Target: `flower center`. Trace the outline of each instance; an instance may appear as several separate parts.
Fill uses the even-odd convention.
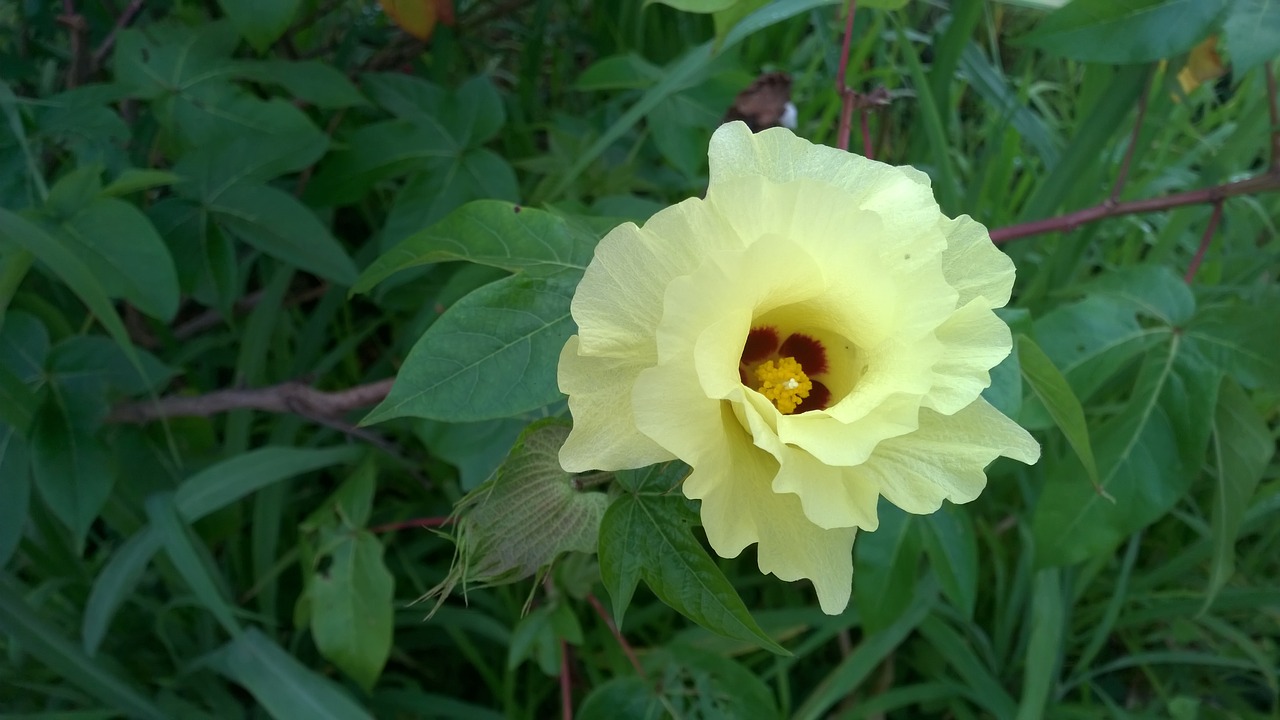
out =
[[[799,363],[792,357],[782,357],[776,362],[768,361],[758,366],[754,373],[761,384],[756,390],[772,402],[782,414],[791,414],[809,395],[813,385]]]

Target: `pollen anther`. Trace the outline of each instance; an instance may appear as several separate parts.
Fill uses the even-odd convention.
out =
[[[804,399],[808,397],[813,386],[807,375],[803,371],[801,366],[793,357],[783,357],[776,362],[768,361],[756,368],[755,375],[760,384],[756,390],[772,402],[782,414],[792,414]]]

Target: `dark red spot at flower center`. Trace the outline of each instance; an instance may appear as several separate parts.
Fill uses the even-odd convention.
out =
[[[797,333],[789,336],[782,344],[778,352],[779,356],[794,358],[810,377],[823,374],[828,370],[826,354],[822,344],[810,336]]]
[[[741,357],[741,362],[747,364],[753,364],[761,362],[771,357],[779,347],[778,333],[773,327],[753,328],[749,333],[744,346]]]

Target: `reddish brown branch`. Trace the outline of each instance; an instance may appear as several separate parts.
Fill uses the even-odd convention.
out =
[[[1119,198],[1127,181],[1131,163],[1137,145],[1147,109],[1152,81],[1152,76],[1149,72],[1146,84],[1139,98],[1137,115],[1127,148],[1109,198],[1112,203],[1119,202]]]
[[[1183,206],[1210,203],[1219,203],[1232,197],[1280,190],[1280,170],[1273,170],[1254,177],[1232,183],[1158,197],[1122,202],[1106,201],[1098,205],[1063,215],[994,229],[990,232],[993,243],[1000,244],[1039,234],[1070,231],[1084,224],[1111,217],[1159,211]]]
[[[435,517],[419,518],[403,521],[383,524],[368,528],[369,532],[376,534],[414,528],[432,528],[441,527],[452,523],[454,518],[446,516],[444,517]]]
[[[1188,285],[1192,283],[1204,258],[1208,248],[1215,234],[1222,215],[1223,201],[1219,201],[1214,204],[1213,211],[1196,253],[1184,277],[1185,281]]]
[[[587,599],[595,611],[604,622],[639,676],[647,681],[648,677],[632,648],[620,631],[611,617],[594,594],[588,594]]]
[[[842,102],[837,137],[837,147],[842,150],[848,150],[851,130],[851,123],[854,106],[854,93],[848,86],[846,80],[847,66],[849,62],[854,19],[856,12],[856,0],[849,0],[846,9],[846,20],[836,80],[837,90]]]
[[[129,4],[117,18],[116,22],[110,31],[92,55],[92,69],[100,68],[113,47],[119,32],[130,24],[136,15],[142,8],[144,0],[132,0]]]
[[[333,420],[352,410],[376,404],[385,398],[391,387],[393,378],[334,392],[323,392],[302,383],[290,382],[264,388],[223,390],[196,396],[168,396],[155,401],[142,401],[116,407],[107,418],[110,422],[143,424],[163,418],[178,417],[205,417],[239,409],[251,409],[268,412],[295,414],[314,419]]]

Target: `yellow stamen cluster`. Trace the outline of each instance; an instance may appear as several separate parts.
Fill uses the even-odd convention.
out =
[[[791,414],[803,400],[808,397],[812,388],[812,383],[802,369],[800,364],[793,357],[783,357],[776,362],[768,361],[757,367],[755,374],[761,385],[756,389],[774,404],[782,414]]]

